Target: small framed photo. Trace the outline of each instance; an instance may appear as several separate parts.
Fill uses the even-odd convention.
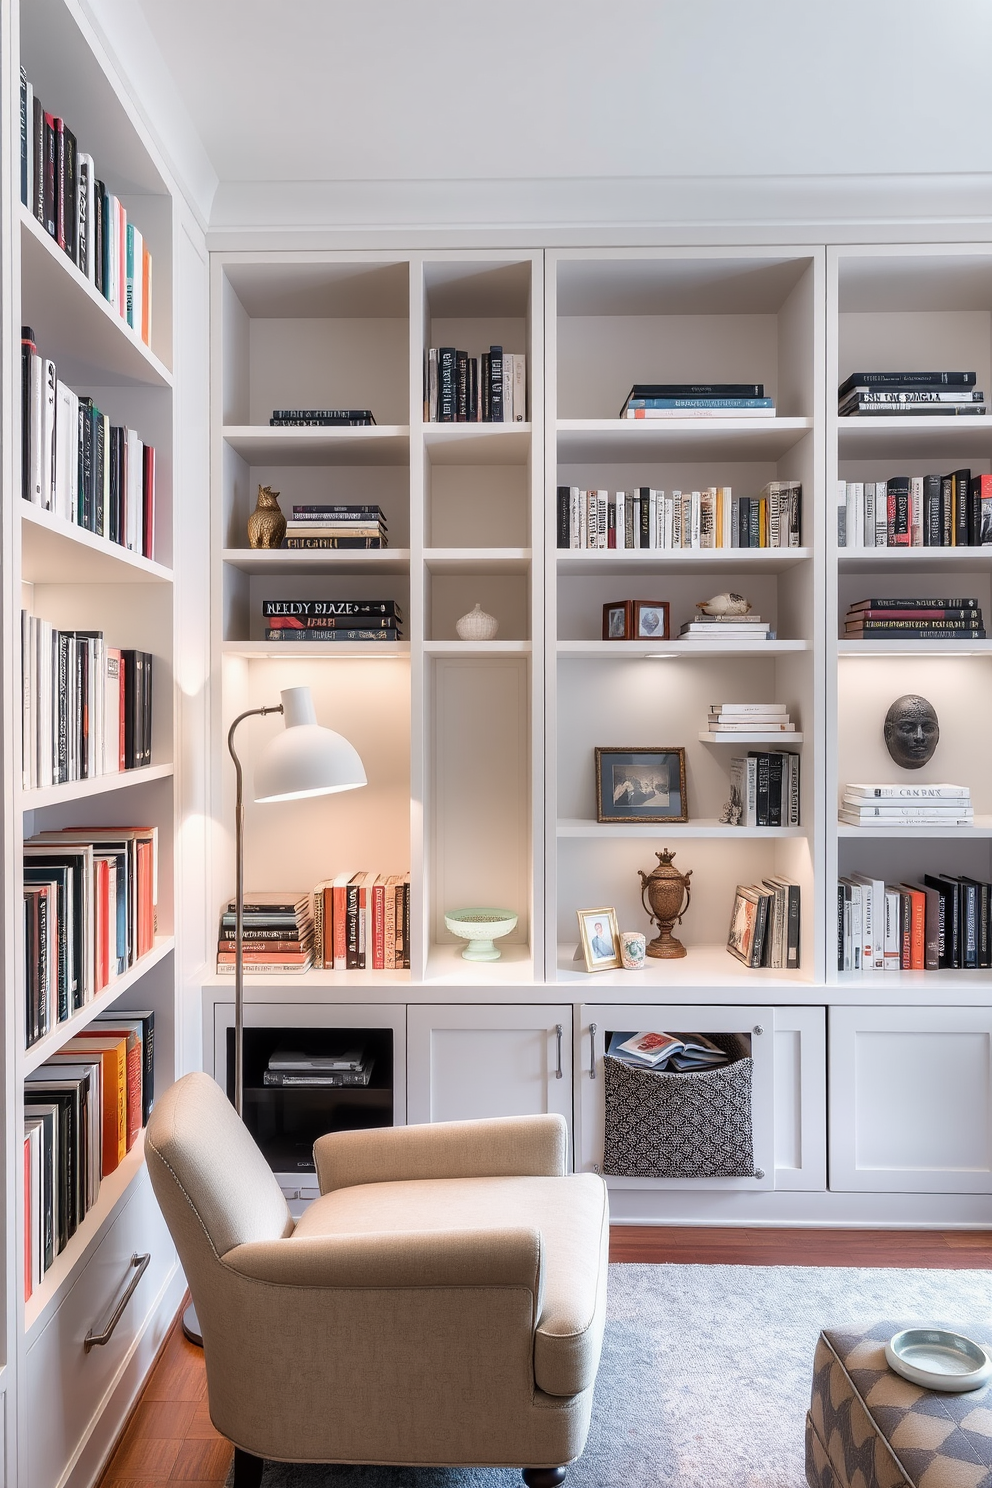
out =
[[[632,639],[665,640],[670,639],[669,618],[669,601],[651,601],[633,600],[632,608]]]
[[[596,767],[597,822],[688,822],[686,787],[685,752],[683,747],[636,748],[595,747]]]
[[[622,965],[616,913],[613,907],[593,909],[582,909],[577,911],[580,939],[587,971],[592,972],[615,968]]]
[[[749,968],[752,964],[759,903],[759,896],[753,888],[737,885],[728,935],[727,950]]]
[[[625,600],[603,605],[603,640],[632,640],[632,601]]]

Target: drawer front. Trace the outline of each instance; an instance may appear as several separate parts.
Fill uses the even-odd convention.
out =
[[[129,1200],[86,1263],[61,1305],[28,1349],[26,1375],[27,1425],[27,1481],[35,1488],[50,1488],[59,1482],[84,1439],[151,1312],[154,1303],[175,1262],[175,1250],[151,1190],[146,1171],[142,1169]],[[84,1349],[87,1333],[104,1331],[134,1271],[129,1262],[136,1252],[151,1257],[107,1345]]]

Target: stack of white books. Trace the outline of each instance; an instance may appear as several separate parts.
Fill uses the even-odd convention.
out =
[[[969,786],[942,783],[913,785],[903,784],[849,784],[844,787],[838,820],[846,824],[869,827],[890,826],[911,829],[922,826],[973,826],[974,815]]]
[[[709,705],[707,720],[708,731],[715,736],[733,736],[737,734],[791,734],[797,732],[784,703],[725,703]]]
[[[773,638],[771,626],[755,614],[739,614],[724,616],[700,614],[680,626],[680,637],[687,639],[723,642],[731,639],[736,642],[765,640]]]

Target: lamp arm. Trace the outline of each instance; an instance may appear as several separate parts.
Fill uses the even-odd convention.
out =
[[[237,1115],[242,1117],[243,1097],[243,1019],[244,997],[243,944],[244,883],[244,824],[243,767],[234,745],[235,732],[240,724],[248,717],[284,712],[283,705],[279,704],[247,710],[236,717],[229,728],[227,741],[228,749],[235,766],[236,776],[236,821],[235,960],[235,1047],[234,1102]]]

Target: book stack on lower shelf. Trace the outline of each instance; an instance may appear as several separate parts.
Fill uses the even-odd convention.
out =
[[[987,410],[984,393],[976,388],[977,376],[974,371],[901,372],[872,371],[851,373],[838,387],[838,417],[849,417],[871,415],[895,416],[916,415],[984,415]]]
[[[940,597],[908,598],[874,597],[849,605],[845,622],[845,639],[868,640],[874,639],[937,640],[968,642],[986,638],[982,612],[977,598],[946,598]]]
[[[316,967],[331,970],[401,970],[410,968],[410,874],[342,873],[317,885],[313,891],[314,961]]]
[[[838,814],[840,822],[850,826],[900,828],[911,832],[918,827],[967,827],[975,825],[969,786],[941,783],[915,785],[851,783],[844,787]]]
[[[669,384],[634,384],[620,412],[620,418],[631,420],[650,420],[775,417],[774,399],[765,396],[763,383],[692,384],[688,383]]]
[[[721,703],[709,705],[707,720],[708,729],[707,734],[700,733],[700,739],[732,741],[736,736],[768,733],[773,736],[794,734],[796,730],[785,704],[771,703]]]
[[[837,964],[840,971],[866,972],[871,971],[982,969],[992,967],[992,885],[965,875],[924,874],[921,882],[890,883],[859,873],[840,877],[837,889]]]
[[[271,427],[360,427],[373,426],[376,422],[370,409],[275,409],[269,421]]]
[[[310,895],[305,892],[246,893],[243,910],[243,968],[246,973],[281,974],[306,972],[313,963],[314,930]],[[218,943],[217,968],[219,973],[234,973],[237,947],[236,934],[237,929],[236,902],[230,901],[221,915]]]
[[[747,967],[798,970],[800,963],[800,885],[775,874],[757,884],[737,886],[728,936],[727,951]]]
[[[290,643],[325,643],[330,644],[354,641],[390,642],[402,639],[402,613],[399,604],[392,600],[363,600],[296,599],[290,600],[263,600],[262,608],[266,640]]]
[[[292,515],[287,521],[284,544],[287,550],[380,550],[388,547],[387,523],[380,506],[371,504],[297,504],[292,507]]]
[[[704,641],[710,643],[746,644],[774,639],[775,634],[770,624],[763,621],[759,615],[749,614],[710,615],[700,613],[680,626],[680,638],[689,641]]]
[[[101,1180],[115,1171],[132,1148],[148,1118],[154,1099],[154,1013],[119,1013],[110,1011],[90,1024],[27,1077],[24,1086],[25,1133],[24,1138],[25,1216],[24,1284],[26,1298],[32,1294],[99,1197]]]

